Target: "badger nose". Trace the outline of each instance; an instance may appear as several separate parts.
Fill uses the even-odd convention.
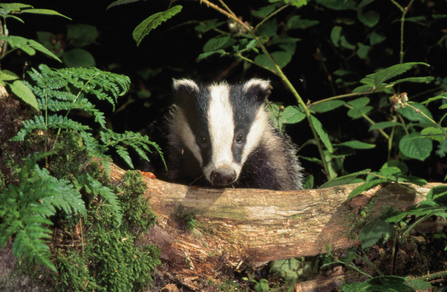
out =
[[[221,168],[211,172],[210,178],[213,186],[222,186],[230,184],[234,182],[236,178],[236,174],[235,170],[228,168]]]

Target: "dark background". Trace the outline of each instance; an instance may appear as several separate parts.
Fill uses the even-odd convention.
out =
[[[36,8],[53,9],[69,17],[72,21],[61,17],[37,15],[20,15],[26,24],[8,18],[9,34],[35,39],[37,31],[47,31],[64,36],[67,25],[80,23],[94,25],[101,32],[96,42],[84,48],[94,56],[98,69],[129,75],[132,81],[132,90],[122,98],[115,113],[111,113],[111,106],[99,104],[103,110],[108,111],[109,125],[116,132],[144,130],[161,116],[172,102],[171,93],[172,78],[192,78],[201,82],[227,81],[234,82],[255,77],[270,79],[274,88],[270,100],[282,102],[285,106],[296,104],[296,100],[275,75],[255,66],[244,71],[242,62],[230,57],[220,58],[217,54],[199,62],[195,61],[206,41],[218,33],[211,31],[201,36],[193,29],[199,21],[215,18],[225,22],[226,17],[196,1],[177,1],[172,5],[183,5],[183,11],[155,29],[137,47],[131,33],[139,23],[152,14],[165,10],[171,5],[169,1],[147,1],[118,6],[105,10],[112,1],[25,1]],[[298,13],[302,18],[318,20],[319,24],[309,28],[290,31],[289,36],[301,38],[291,62],[283,70],[306,103],[349,92],[358,85],[339,87],[335,84],[334,70],[343,69],[354,71],[345,79],[356,81],[378,69],[399,63],[400,23],[401,12],[389,1],[380,0],[368,5],[368,9],[380,12],[380,23],[371,29],[358,22],[356,10],[335,11],[321,6],[312,1],[306,6],[299,9],[289,8],[277,15],[280,21]],[[428,21],[419,23],[409,22],[405,23],[405,62],[426,62],[432,66],[410,71],[410,76],[435,76],[441,84],[445,81],[447,64],[446,47],[447,21],[443,19],[435,21],[431,14],[447,14],[447,1],[434,1],[415,1],[405,17],[426,16]],[[348,141],[353,139],[377,144],[374,150],[359,150],[356,155],[346,158],[344,168],[349,173],[368,168],[378,170],[387,160],[387,141],[369,130],[369,123],[361,119],[353,120],[346,115],[347,108],[341,108],[327,113],[317,115],[334,143]],[[369,34],[374,31],[386,35],[387,39],[379,45],[373,47],[366,59],[361,59],[351,50],[336,48],[331,41],[330,34],[334,25],[342,26],[350,43],[367,42]],[[439,162],[445,163],[445,159],[433,155],[423,162],[413,160],[405,162],[410,166],[411,174],[430,180],[442,181],[444,177],[444,170],[439,171]],[[39,54],[32,58],[23,54],[18,54],[11,58],[4,59],[1,69],[7,69],[23,75],[25,60],[32,68],[43,62],[56,68],[64,66]],[[224,1],[237,15],[254,24],[260,21],[251,16],[251,10],[267,5],[267,1],[234,1]],[[306,122],[288,126],[286,130],[296,144],[301,145],[313,137]],[[412,96],[437,87],[433,84],[407,84],[401,88]],[[383,112],[377,108],[382,94],[370,95],[372,105],[377,109],[370,116],[376,121],[385,121],[390,112]],[[306,172],[316,175],[318,185],[325,180],[318,165],[303,161]],[[319,157],[315,146],[308,146],[299,153],[303,156]],[[436,121],[442,117],[443,112],[437,112],[435,105],[431,109]],[[422,101],[435,94],[431,92],[417,96],[417,101]],[[151,95],[144,99],[138,94],[143,91]],[[152,73],[153,77],[145,78],[140,72]],[[346,19],[353,19],[355,24],[347,24]],[[397,1],[403,6],[410,1]]]

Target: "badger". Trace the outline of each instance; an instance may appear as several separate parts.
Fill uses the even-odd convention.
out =
[[[167,179],[174,182],[206,186],[256,188],[276,190],[294,190],[302,188],[301,177],[301,168],[296,154],[296,150],[288,137],[280,133],[274,126],[265,107],[266,99],[270,92],[271,87],[269,81],[258,79],[252,79],[244,83],[231,85],[225,82],[203,85],[188,79],[174,80],[173,89],[177,100],[168,117],[167,150]]]

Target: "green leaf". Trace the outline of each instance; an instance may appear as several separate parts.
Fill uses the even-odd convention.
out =
[[[382,35],[377,33],[378,32],[372,32],[370,36],[370,45],[373,46],[379,44],[385,40],[386,40],[386,37]]]
[[[317,104],[311,106],[310,109],[317,113],[322,113],[333,110],[345,104],[345,102],[341,100],[329,100],[331,101],[327,101]]]
[[[431,127],[426,127],[428,128],[424,128],[421,132],[421,135],[425,137],[430,139],[435,140],[441,143],[446,140],[447,137],[446,137],[444,133],[445,132],[447,131],[447,128],[444,128],[444,132],[439,128]]]
[[[366,59],[371,48],[372,47],[364,45],[361,43],[357,43],[358,47],[357,52],[358,57],[362,59]]]
[[[299,122],[305,119],[306,115],[300,111],[298,107],[296,106],[287,106],[284,110],[284,111],[281,117],[281,123],[286,124],[294,124]]]
[[[341,35],[340,40],[340,46],[347,49],[354,50],[355,50],[356,47],[347,41],[346,37],[344,36],[346,35]]]
[[[225,45],[231,38],[231,36],[229,35],[221,35],[223,36],[218,36],[210,39],[206,42],[203,48],[203,50],[205,53],[219,50],[220,49],[225,46]]]
[[[395,228],[391,224],[380,219],[376,219],[369,222],[362,227],[359,233],[359,238],[362,243],[362,249],[370,247],[376,244],[380,241],[384,241],[380,243],[386,243],[389,239],[393,237],[395,232]]]
[[[25,9],[27,10],[23,10],[22,9],[21,14],[31,13],[29,14],[39,14],[55,16],[59,16],[72,20],[71,18],[64,15],[56,11],[48,9]]]
[[[276,32],[278,28],[278,26],[276,18],[272,18],[274,19],[271,19],[262,24],[256,31],[259,36],[265,36],[269,37],[276,36]]]
[[[401,123],[397,122],[380,122],[373,125],[369,128],[369,132],[370,131],[378,129],[382,129],[390,127],[399,126],[404,126]]]
[[[385,88],[379,86],[383,83],[388,80],[404,73],[412,68],[417,65],[424,65],[429,66],[428,64],[421,62],[411,62],[402,64],[394,65],[385,69],[379,70],[378,72],[368,75],[364,78],[359,81],[368,86],[361,86],[354,89],[353,93],[368,91],[374,91],[378,92],[381,91],[385,91]]]
[[[341,185],[347,184],[351,183],[354,179],[361,175],[364,175],[369,173],[370,171],[371,173],[371,169],[366,169],[364,170],[333,179],[325,183],[319,187],[319,189],[331,187]]]
[[[285,35],[279,35],[281,36],[276,36],[271,39],[269,43],[271,45],[278,44],[282,44],[287,43],[287,44],[291,43],[294,44],[297,42],[301,40],[302,39],[297,38],[293,38]]]
[[[307,5],[307,0],[284,0],[285,3],[289,4],[298,8],[304,5]],[[271,0],[268,1],[272,2]]]
[[[394,85],[399,84],[404,82],[421,83],[428,83],[432,82],[435,78],[432,76],[425,76],[423,77],[412,77],[401,79],[391,82],[391,85]]]
[[[427,116],[432,119],[433,119],[433,117],[429,110],[426,107],[419,103],[415,102],[411,102],[411,104],[414,108],[418,109],[420,112],[416,111],[412,108],[408,107],[398,109],[398,111],[397,112],[409,120],[415,122],[423,122],[421,123],[429,122],[431,123],[425,116],[420,113],[421,112],[422,112]]]
[[[25,52],[30,55],[34,55],[36,50],[46,55],[59,61],[60,62],[62,62],[58,57],[49,50],[42,45],[36,41],[31,39],[27,39],[22,37],[16,36],[8,36],[8,37],[0,35],[0,40],[4,40],[8,42],[13,49],[16,48],[23,50]]]
[[[64,55],[63,60],[64,64],[68,67],[72,67],[76,68],[81,67],[91,67],[96,65],[95,59],[91,53],[83,49],[73,49],[69,51]]]
[[[401,292],[415,292],[415,290],[406,284],[406,278],[394,276],[382,276],[380,277],[375,277],[368,280],[364,282],[356,283],[344,284],[342,288],[344,292],[345,291],[356,291],[354,292],[363,291],[372,291]]]
[[[319,21],[315,20],[303,19],[302,20],[300,15],[295,15],[288,20],[285,26],[286,31],[287,30],[294,29],[305,29],[312,26],[319,24]]]
[[[353,0],[316,0],[317,3],[322,5],[328,8],[335,10],[339,10],[356,9],[357,5],[355,1]]]
[[[391,167],[395,167],[399,168],[402,173],[405,174],[408,172],[408,168],[406,164],[404,162],[397,160],[391,160],[387,162],[381,167],[381,170],[387,168]]]
[[[218,27],[221,25],[225,24],[227,22],[218,22],[218,19],[212,19],[210,20],[206,20],[204,21],[200,24],[195,27],[195,30],[201,33],[204,33],[208,31]]]
[[[12,72],[8,70],[1,70],[0,73],[0,80],[5,81],[10,81],[19,79],[19,76]]]
[[[341,36],[342,28],[341,26],[334,26],[332,30],[331,31],[331,35],[330,35],[332,43],[337,47],[341,46],[340,45],[340,40]]]
[[[380,18],[380,14],[375,11],[371,11],[365,12],[361,11],[363,12],[358,13],[357,16],[360,21],[365,25],[369,27],[373,27],[379,22]]]
[[[335,144],[338,146],[344,146],[356,149],[370,149],[375,148],[376,145],[374,144],[366,143],[354,140],[350,141],[344,142],[343,143]]]
[[[330,153],[334,152],[333,151],[333,148],[328,135],[323,129],[321,122],[315,117],[311,115],[311,117],[312,123],[316,131],[323,143]]]
[[[201,60],[206,58],[210,56],[211,55],[216,54],[220,54],[220,57],[225,56],[223,55],[228,54],[224,51],[226,50],[220,49],[219,50],[207,52],[206,53],[202,53],[197,57],[197,61],[201,61]]]
[[[37,100],[35,96],[31,90],[22,82],[19,80],[17,80],[13,82],[10,86],[12,92],[26,103],[28,104],[38,111],[39,111]]]
[[[351,106],[355,108],[360,108],[364,107],[369,104],[370,100],[368,97],[361,97],[354,100],[348,101],[347,103]]]
[[[266,6],[259,8],[261,9],[255,10],[251,12],[253,16],[261,18],[265,18],[266,17],[274,11],[276,7],[276,4],[273,4]]]
[[[68,42],[73,46],[79,48],[90,44],[96,41],[99,35],[99,33],[96,27],[92,25],[82,24],[77,24],[73,25],[67,25],[67,33],[66,37]]]
[[[402,153],[408,157],[422,161],[424,161],[430,154],[432,150],[433,146],[432,140],[423,137],[418,133],[412,133],[414,134],[407,135],[402,138],[399,143],[399,148]]]
[[[374,187],[383,183],[387,182],[387,179],[376,179],[371,181],[370,181],[363,184],[359,186],[352,190],[347,199],[348,200]]]
[[[349,110],[347,114],[347,115],[353,119],[357,119],[363,117],[363,115],[367,115],[373,108],[372,106],[365,106],[367,107],[358,108],[354,108]]]
[[[291,60],[292,56],[292,55],[286,52],[282,51],[277,51],[270,54],[273,59],[277,65],[281,68],[285,67]],[[272,70],[275,70],[275,68],[268,58],[265,54],[260,54],[262,55],[257,55],[254,60],[255,63],[264,67],[266,67]]]
[[[182,6],[177,5],[165,11],[156,13],[147,18],[137,26],[133,32],[133,37],[138,47],[144,37],[150,33],[154,29],[160,25],[161,23],[166,21],[178,13],[182,10]]]

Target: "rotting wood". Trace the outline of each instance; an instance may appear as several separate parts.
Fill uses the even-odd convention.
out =
[[[356,224],[361,210],[368,205],[369,214],[380,214],[390,207],[399,210],[406,210],[421,201],[431,188],[440,184],[430,183],[423,187],[412,185],[405,187],[397,185],[378,186],[346,202],[349,193],[358,185],[347,185],[321,189],[294,191],[278,191],[251,189],[212,189],[189,187],[144,177],[148,187],[145,195],[150,201],[151,205],[157,216],[157,225],[150,230],[150,235],[141,241],[156,243],[161,249],[161,256],[170,269],[185,278],[198,276],[212,278],[218,273],[225,273],[225,269],[229,267],[234,268],[243,264],[258,266],[273,260],[304,256],[309,256],[325,253],[327,244],[332,244],[332,250],[349,248],[360,244],[357,240],[353,239],[358,231]],[[191,210],[196,216],[199,226],[192,232],[186,232],[180,228],[172,215],[180,205]],[[112,164],[112,179],[119,180],[125,172]]]

